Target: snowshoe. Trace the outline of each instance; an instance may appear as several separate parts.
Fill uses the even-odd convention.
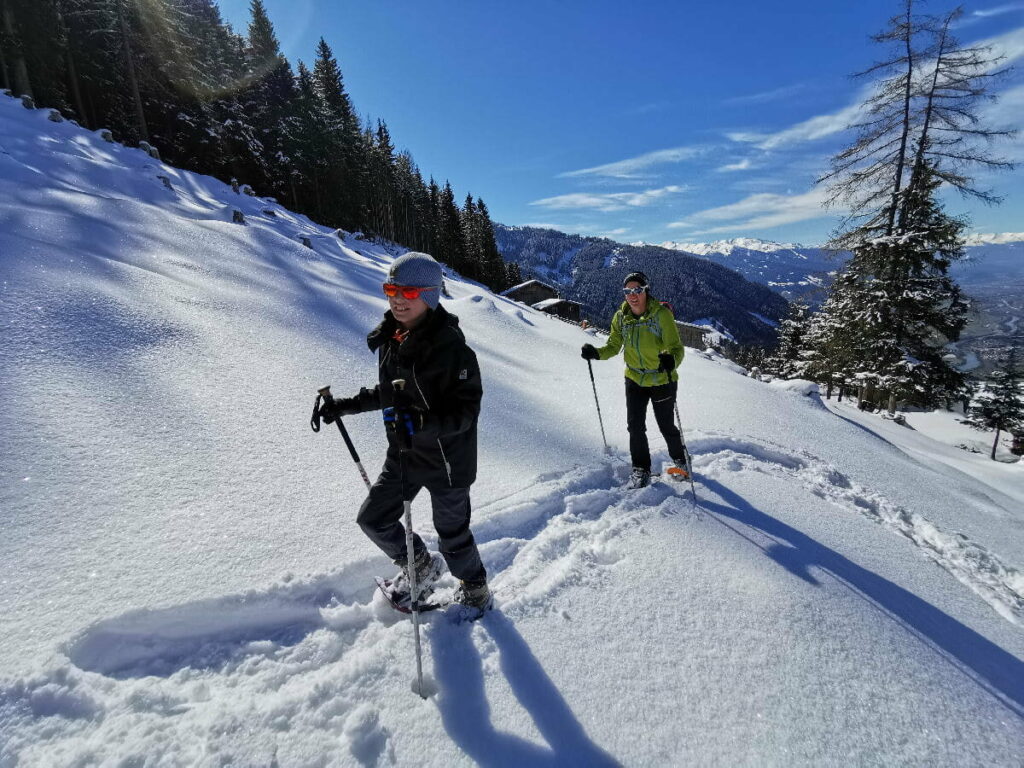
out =
[[[665,474],[671,479],[678,482],[683,482],[690,479],[690,473],[685,459],[683,460],[677,460],[666,466],[665,470]]]
[[[379,577],[375,577],[375,581],[379,589],[392,608],[402,613],[412,614],[412,603],[408,592],[396,592],[392,580]],[[432,595],[421,599],[417,607],[417,611],[422,613],[445,608],[450,604],[451,600],[447,597],[440,599]]]
[[[440,577],[444,569],[444,561],[440,555],[423,551],[417,555],[414,565],[416,569],[416,580],[419,603],[426,602],[434,590],[434,585]],[[396,609],[403,610],[400,606],[406,606],[405,611],[411,610],[410,584],[407,569],[403,561],[399,560],[395,563],[401,566],[400,572],[391,580],[378,579],[378,583],[385,582],[388,590],[385,595]]]
[[[645,469],[634,467],[631,474],[627,487],[630,489],[639,489],[649,486],[651,482],[651,472]]]

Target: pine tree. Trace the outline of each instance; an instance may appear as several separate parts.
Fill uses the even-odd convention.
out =
[[[465,237],[460,212],[455,202],[454,194],[450,182],[446,182],[444,188],[439,191],[436,201],[435,219],[436,237],[436,250],[435,257],[448,264],[450,268],[471,279],[476,279],[475,270],[467,261]]]
[[[454,267],[498,286],[506,279],[504,265],[494,261],[493,232],[482,201],[476,200],[464,227],[450,187],[427,186],[410,153],[398,151],[383,119],[364,133],[329,45],[320,39],[313,72],[300,63],[296,76],[283,55],[263,0],[250,0],[251,21],[244,37],[237,34],[223,20],[213,0],[0,0],[0,86],[34,96],[38,105],[60,108],[89,128],[110,128],[121,141],[151,141],[166,161],[227,180],[235,177],[263,194],[287,194],[293,207],[333,226],[367,230],[425,252],[444,252]]]
[[[904,10],[875,41],[896,44],[892,57],[861,74],[882,73],[884,77],[868,101],[856,141],[833,159],[832,171],[820,180],[830,183],[829,201],[846,203],[851,211],[831,241],[836,249],[850,249],[854,254],[830,289],[830,296],[812,324],[805,355],[810,371],[830,382],[848,382],[851,376],[862,386],[862,397],[888,396],[891,411],[899,398],[930,406],[951,397],[963,387],[963,377],[943,360],[942,345],[956,340],[965,322],[966,304],[947,270],[962,254],[963,221],[945,214],[935,197],[943,181],[988,200],[987,193],[975,189],[964,168],[969,165],[1008,166],[973,144],[978,138],[989,139],[1007,133],[983,127],[976,113],[976,102],[986,94],[987,70],[997,61],[982,50],[961,51],[948,32],[955,13],[940,21],[914,17],[912,0],[904,0]],[[920,67],[933,56],[931,78],[919,77]]]
[[[506,264],[506,285],[508,288],[516,286],[522,283],[523,281],[520,268],[517,262],[512,261]]]
[[[361,189],[367,176],[362,134],[350,99],[345,89],[340,68],[329,46],[322,37],[317,46],[317,57],[313,71],[313,82],[325,126],[326,156],[331,158],[325,182],[331,190],[333,200],[326,213],[337,223],[351,230],[358,229],[365,225],[363,196]]]
[[[478,216],[478,229],[477,233],[481,257],[484,283],[493,290],[500,291],[517,283],[507,283],[507,279],[504,260],[497,246],[494,234],[494,227],[487,206],[481,198],[477,198],[476,205]]]
[[[804,338],[807,334],[809,321],[809,309],[807,305],[799,301],[790,302],[788,317],[778,326],[778,345],[774,353],[765,360],[766,369],[774,375],[787,379],[803,377],[807,362],[801,355],[804,345]]]
[[[990,375],[988,383],[977,392],[971,405],[968,423],[977,429],[988,430],[995,429],[995,434],[991,451],[991,459],[995,460],[1000,435],[1002,431],[1013,431],[1024,430],[1024,371],[1020,368],[1017,347],[1011,347],[1004,365]]]

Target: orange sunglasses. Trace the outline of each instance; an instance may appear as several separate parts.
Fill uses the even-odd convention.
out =
[[[394,297],[400,293],[402,297],[408,300],[414,300],[420,297],[422,292],[436,290],[436,287],[422,287],[402,286],[392,283],[384,283],[382,287],[386,297]]]

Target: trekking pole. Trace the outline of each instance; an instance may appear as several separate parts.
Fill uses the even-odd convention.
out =
[[[683,429],[678,407],[678,400],[676,396],[674,403],[675,415],[683,446],[687,472],[690,480],[692,497],[695,505],[697,504],[697,500],[693,475],[691,455],[686,445],[683,435]]]
[[[608,455],[612,454],[611,450],[608,446],[603,425],[603,420],[600,407],[596,388],[596,384],[592,368],[592,361],[588,358],[587,360],[589,373],[592,384],[602,437],[604,448],[604,453]]]
[[[340,432],[367,488],[371,488],[371,483],[358,455],[353,443],[344,425],[340,416],[338,416],[336,422]],[[329,385],[319,389],[310,423],[314,432],[320,432],[320,418],[319,413],[321,401],[328,403],[333,403],[334,399],[330,391]]]
[[[423,699],[427,698],[423,690],[422,656],[419,623],[419,598],[415,562],[414,543],[411,510],[411,501],[407,492],[405,472],[405,452],[411,445],[411,423],[407,414],[395,406],[395,426],[402,438],[403,447],[400,451],[400,468],[406,538],[406,565],[410,588],[411,608],[413,619],[417,676],[415,692]],[[391,383],[397,394],[403,392],[406,383],[404,379],[396,379]]]

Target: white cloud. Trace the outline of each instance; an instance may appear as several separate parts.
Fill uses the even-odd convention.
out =
[[[543,229],[550,229],[560,231],[567,231],[571,228],[568,225],[551,222],[528,222],[520,226]]]
[[[1014,3],[989,9],[985,9],[973,11],[970,15],[974,17],[986,18],[993,17],[1016,11],[1024,10],[1024,3]]]
[[[998,100],[986,106],[984,113],[984,119],[991,127],[999,129],[1017,129],[1018,133],[1012,137],[998,141],[993,146],[993,154],[1000,157],[1004,157],[1013,162],[1024,162],[1024,129],[1024,93],[1024,85],[1018,85],[999,94]]]
[[[870,88],[861,89],[855,102],[834,113],[816,116],[775,133],[733,132],[726,134],[729,139],[742,143],[751,143],[761,150],[777,149],[787,145],[820,139],[844,131],[859,118],[863,109],[862,102],[870,93]]]
[[[740,143],[750,143],[763,150],[777,149],[789,145],[820,139],[842,132],[861,118],[864,100],[870,96],[877,84],[872,83],[862,88],[851,103],[836,112],[815,116],[780,131],[770,133],[746,132],[733,132],[725,134],[730,140]],[[972,47],[990,46],[995,54],[1006,57],[997,66],[1005,67],[1024,57],[1024,26],[1002,34],[972,43]]]
[[[741,105],[766,103],[790,96],[805,89],[807,84],[800,83],[792,85],[785,86],[770,90],[753,94],[728,98],[720,102],[724,105]]]
[[[1005,56],[1004,60],[997,65],[1000,68],[1009,66],[1019,59],[1024,58],[1024,25],[1008,32],[972,43],[971,47],[983,47],[990,46],[995,54]]]
[[[769,193],[761,193],[749,196],[736,203],[703,210],[689,215],[686,219],[668,224],[669,229],[689,229],[717,222],[732,222],[726,225],[713,226],[691,234],[713,234],[725,232],[761,230],[832,215],[833,211],[824,209],[825,189],[817,186],[804,193],[796,195],[785,195]]]
[[[747,170],[752,167],[752,162],[748,157],[735,163],[728,164],[721,166],[716,169],[717,172],[733,172]]]
[[[698,146],[685,146],[669,149],[659,150],[635,157],[589,168],[566,172],[559,174],[557,178],[573,178],[589,176],[602,176],[626,179],[644,178],[638,172],[657,165],[677,163],[694,158],[705,152],[706,148]]]
[[[574,193],[556,196],[533,201],[530,205],[543,207],[555,210],[578,209],[590,209],[606,212],[626,210],[631,207],[645,207],[664,197],[684,192],[687,188],[680,185],[673,185],[655,189],[651,189],[640,192],[602,193]]]

